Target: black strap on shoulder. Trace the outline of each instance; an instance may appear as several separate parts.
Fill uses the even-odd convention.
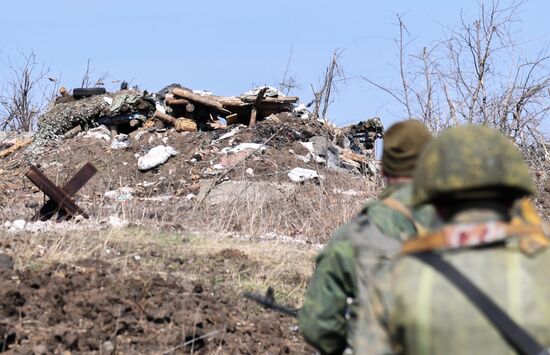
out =
[[[430,252],[426,253],[420,253],[411,255],[429,265],[457,287],[478,309],[495,327],[511,347],[515,349],[518,354],[525,355],[537,355],[550,354],[550,352],[542,346],[524,329],[520,326],[512,319],[481,290],[452,265],[444,260],[439,255]]]

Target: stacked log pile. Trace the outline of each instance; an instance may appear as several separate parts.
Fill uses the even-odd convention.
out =
[[[211,95],[201,95],[187,89],[174,87],[170,89],[164,100],[166,112],[156,111],[154,117],[173,126],[178,130],[192,130],[190,131],[213,129],[223,126],[238,123],[246,124],[253,128],[258,121],[272,114],[292,111],[294,103],[298,102],[298,97],[284,96],[266,96],[267,87],[260,89],[256,95],[245,95],[238,97],[226,97]]]

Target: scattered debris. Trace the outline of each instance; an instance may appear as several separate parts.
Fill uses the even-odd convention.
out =
[[[160,145],[153,148],[144,156],[138,158],[138,169],[141,171],[147,171],[153,168],[163,164],[172,156],[179,154],[173,147],[169,146]]]
[[[293,169],[287,174],[290,179],[295,182],[303,182],[309,180],[323,178],[322,176],[317,173],[317,171],[298,167]]]
[[[105,192],[104,196],[112,200],[119,202],[121,202],[129,200],[133,198],[134,189],[128,186],[124,186],[124,187],[114,190],[112,190]]]
[[[113,138],[111,145],[111,149],[117,150],[118,149],[126,149],[130,147],[131,143],[131,142],[128,135],[126,134],[119,134],[114,137]]]
[[[85,132],[81,133],[83,138],[89,138],[102,140],[109,141],[111,140],[111,134],[109,130],[106,126],[102,125],[98,127],[90,129]]]

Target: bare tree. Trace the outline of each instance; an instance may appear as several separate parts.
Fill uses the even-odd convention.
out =
[[[288,95],[292,90],[301,88],[299,84],[298,84],[296,75],[292,75],[289,73],[290,67],[291,62],[293,54],[293,48],[291,47],[289,52],[289,56],[281,82],[279,84],[279,91],[284,92],[285,95]]]
[[[532,143],[539,135],[538,129],[545,119],[550,108],[550,72],[548,66],[550,58],[543,49],[535,58],[526,58],[521,46],[514,37],[515,27],[519,22],[518,11],[523,2],[517,0],[505,6],[497,0],[490,2],[479,2],[476,15],[471,18],[460,12],[460,25],[456,28],[445,28],[443,39],[421,49],[419,53],[409,53],[405,42],[408,35],[403,19],[399,16],[399,36],[396,40],[399,51],[399,65],[402,84],[402,89],[393,89],[365,77],[363,79],[394,97],[403,107],[408,116],[420,117],[434,131],[459,123],[482,124],[494,126],[512,138],[520,145]]]
[[[8,74],[4,79],[5,85],[0,93],[0,129],[31,131],[37,127],[38,116],[45,108],[55,94],[58,80],[50,76],[50,68],[44,65],[39,65],[36,60],[36,56],[33,51],[28,54],[20,52],[19,64],[14,63],[14,59],[9,58],[3,63],[7,69]]]
[[[313,105],[313,109],[312,113],[313,117],[319,118],[326,122],[328,121],[327,115],[328,108],[334,101],[332,94],[337,88],[336,86],[338,82],[347,80],[342,67],[339,62],[341,58],[342,50],[336,49],[333,53],[330,64],[326,68],[324,77],[319,89],[315,89],[312,85],[313,96],[314,94]]]

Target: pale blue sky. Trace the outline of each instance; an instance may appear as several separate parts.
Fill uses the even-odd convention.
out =
[[[310,84],[317,83],[335,48],[344,49],[342,63],[347,76],[367,75],[387,85],[398,84],[398,74],[394,66],[397,60],[397,51],[391,39],[397,35],[396,13],[404,14],[409,31],[415,38],[413,45],[419,49],[442,36],[442,25],[451,26],[458,23],[460,10],[475,11],[476,1],[395,0],[379,1],[285,1],[139,1],[119,0],[67,1],[22,0],[4,2],[0,14],[0,56],[13,55],[19,50],[36,52],[39,61],[50,65],[54,74],[62,73],[61,84],[69,88],[79,85],[89,57],[95,77],[108,71],[113,79],[132,80],[142,88],[155,91],[174,81],[194,89],[206,89],[220,95],[237,95],[257,85],[276,85],[282,79],[291,47],[293,52],[289,70],[303,87],[293,93],[308,102],[312,97]],[[379,115],[386,125],[405,115],[390,97],[359,80],[350,80],[340,90],[329,112],[330,119],[339,124],[349,123]],[[524,3],[520,14],[523,21],[517,39],[530,42],[525,47],[534,54],[550,42],[550,28],[547,24],[550,2],[546,0],[532,0]],[[5,70],[0,67],[0,79]]]

